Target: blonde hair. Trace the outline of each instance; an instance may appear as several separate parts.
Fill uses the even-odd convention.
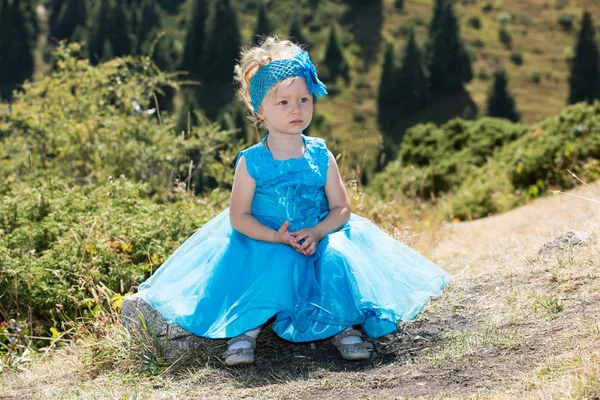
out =
[[[248,108],[251,112],[249,118],[257,125],[261,126],[262,122],[254,113],[250,97],[250,82],[255,73],[263,66],[275,60],[293,58],[302,48],[298,45],[287,39],[280,39],[276,36],[271,36],[262,39],[259,45],[242,49],[239,64],[235,66],[235,80],[239,82],[238,97]],[[286,81],[294,78],[289,78],[274,85],[271,90],[274,90]]]

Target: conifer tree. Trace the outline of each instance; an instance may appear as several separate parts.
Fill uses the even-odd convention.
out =
[[[203,49],[203,60],[202,64],[205,72],[204,79],[209,81],[213,84],[227,84],[233,82],[233,71],[240,47],[240,39],[237,16],[235,11],[231,6],[230,0],[213,0],[210,4],[209,10],[206,22],[205,39]]]
[[[426,70],[421,52],[416,42],[415,33],[414,29],[410,29],[408,39],[405,49],[402,62],[396,79],[398,83],[398,87],[397,96],[399,101],[397,101],[398,111],[403,115],[413,115],[424,108],[427,104],[428,98],[428,83]]]
[[[77,26],[84,26],[87,16],[86,0],[67,0],[62,6],[59,11],[59,14],[57,20],[57,25],[54,34],[58,39],[70,39],[72,36]]]
[[[23,2],[16,0],[4,0],[0,13],[0,98],[9,98],[13,89],[27,79],[31,78],[34,67],[34,58],[33,53],[36,41],[35,28],[32,24],[27,8]]]
[[[439,94],[452,93],[463,90],[464,83],[469,82],[473,76],[471,61],[465,47],[464,43],[460,37],[460,31],[458,21],[453,10],[452,4],[446,1],[445,7],[442,15],[437,17],[434,14],[434,19],[440,19],[439,26],[430,27],[430,33],[434,36],[430,37],[429,52],[429,58],[430,88],[431,92]],[[437,0],[443,4],[445,0]]]
[[[169,13],[176,13],[180,5],[186,1],[184,0],[158,0],[158,4],[162,7],[161,8]]]
[[[119,1],[115,4],[110,13],[109,38],[114,56],[123,56],[131,53],[132,49],[132,36],[130,30],[130,17],[125,3]],[[111,58],[103,54],[103,59],[107,60]]]
[[[136,43],[136,53],[139,54],[146,55],[150,48],[152,42],[158,34],[162,25],[162,11],[159,5],[153,0],[145,0],[141,3]]]
[[[303,45],[308,45],[308,41],[306,37],[302,32],[300,19],[298,16],[293,19],[291,27],[290,26],[289,36],[294,42]]]
[[[384,57],[379,85],[378,100],[378,120],[380,127],[384,130],[390,126],[395,118],[391,113],[395,106],[396,96],[396,88],[395,82],[396,74],[394,62],[395,58],[394,53],[394,49],[391,43],[386,43],[384,53]]]
[[[568,100],[568,104],[584,101],[591,103],[596,99],[600,99],[600,76],[599,55],[598,46],[596,41],[594,28],[591,15],[588,11],[584,11],[583,18],[577,41],[574,59],[572,61],[569,80],[570,86],[570,90]]]
[[[448,0],[435,0],[433,16],[428,27],[428,31],[430,40],[433,40],[441,27]]]
[[[263,2],[259,2],[256,28],[252,40],[253,45],[258,45],[261,40],[262,36],[269,35],[273,32],[273,28],[269,20],[266,9]]]
[[[516,109],[515,101],[514,98],[507,88],[508,79],[504,70],[500,69],[494,73],[494,80],[488,92],[487,105],[487,115],[493,117],[505,118],[511,121],[516,122],[520,120],[520,116]]]
[[[330,32],[328,43],[325,55],[323,62],[326,68],[326,72],[323,77],[326,82],[335,82],[338,76],[343,77],[347,82],[349,79],[349,68],[338,41],[334,26],[332,24]]]
[[[205,29],[207,13],[207,0],[192,0],[191,18],[186,31],[186,35],[183,59],[180,68],[181,69],[189,72],[192,79],[198,79],[203,76],[202,57],[205,38]]]
[[[97,5],[92,14],[89,38],[89,52],[92,65],[108,59],[104,57],[103,50],[106,48],[105,41],[110,38],[110,31],[111,25],[110,16],[114,7],[114,0],[100,0],[99,4]]]

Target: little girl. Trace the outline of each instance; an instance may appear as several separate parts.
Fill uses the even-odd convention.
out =
[[[415,251],[395,240],[366,219],[351,213],[350,203],[334,157],[323,140],[302,135],[313,117],[313,102],[327,92],[306,52],[288,40],[267,38],[261,45],[242,51],[240,64],[236,68],[241,87],[239,93],[257,123],[267,128],[268,133],[261,142],[241,152],[237,160],[230,206],[210,221],[185,241],[156,272],[138,288],[140,297],[160,312],[168,322],[177,324],[196,335],[209,338],[230,338],[223,360],[229,366],[253,363],[256,339],[263,325],[274,316],[272,328],[277,335],[292,342],[304,342],[330,338],[345,360],[369,359],[372,347],[353,326],[359,325],[369,337],[379,337],[396,331],[398,321],[412,320],[418,315],[429,298],[440,294],[450,277],[446,272]]]

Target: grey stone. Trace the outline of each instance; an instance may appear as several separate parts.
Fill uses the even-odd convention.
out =
[[[565,233],[556,237],[550,241],[544,244],[537,254],[541,255],[548,254],[558,249],[566,249],[571,248],[574,246],[585,245],[588,241],[590,236],[588,233],[577,231],[572,230]]]
[[[140,298],[138,294],[135,294],[124,297],[121,309],[121,323],[132,333],[142,333],[156,336],[161,349],[157,349],[161,356],[169,363],[177,361],[182,363],[186,363],[197,357],[199,352],[204,346],[208,340],[195,335],[187,331],[178,325],[167,323],[164,317],[157,311]],[[146,323],[147,332],[143,332],[143,326],[140,320],[140,314]]]

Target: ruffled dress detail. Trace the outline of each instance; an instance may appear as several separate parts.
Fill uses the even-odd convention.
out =
[[[292,342],[312,341],[332,337],[352,325],[360,325],[369,337],[378,337],[394,332],[399,321],[411,321],[419,314],[430,297],[439,295],[451,278],[444,270],[414,250],[394,239],[368,220],[354,214],[340,230],[326,235],[312,256],[305,256],[287,245],[251,239],[231,228],[228,207],[189,237],[163,264],[153,275],[139,286],[139,296],[163,315],[168,323],[174,323],[199,336],[210,338],[225,338],[234,337],[264,324],[274,316],[273,330],[281,337]],[[257,183],[252,205],[252,215],[265,225],[277,230],[287,220],[292,231],[314,226],[328,215],[328,204],[324,189],[329,165],[329,154],[323,139],[304,136],[305,152],[302,157],[285,160],[275,160],[263,141],[241,152],[245,159],[248,172]]]

